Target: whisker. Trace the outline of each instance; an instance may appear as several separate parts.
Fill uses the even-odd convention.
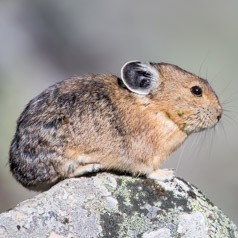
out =
[[[194,136],[195,137],[191,146],[191,148],[195,146],[197,143],[198,145],[198,133],[194,134]]]
[[[176,168],[176,172],[177,174],[181,163],[182,156],[184,152],[185,146],[185,144],[183,144],[181,150],[178,160]]]
[[[229,115],[225,114],[224,113],[224,117],[228,122],[228,124],[232,124],[232,126],[237,126],[238,124],[238,118],[230,117]],[[222,121],[223,123],[223,120]]]
[[[215,73],[214,74],[209,80],[210,85],[213,85],[214,81],[215,80],[219,78],[220,76],[218,75],[220,75],[222,70],[221,69],[219,70]],[[218,76],[219,76],[219,77],[218,78]]]
[[[206,69],[206,80],[208,80],[208,66]]]
[[[202,132],[197,133],[198,137],[196,138],[198,138],[197,145],[201,144],[199,145],[201,146],[196,146],[197,153],[196,153],[197,155],[201,154],[201,151],[204,146],[206,134],[204,131]]]
[[[225,108],[224,110],[223,108],[223,112],[227,113],[231,113],[237,115],[238,117],[238,111],[232,110],[231,109],[233,108],[229,109],[230,108]]]
[[[226,96],[225,99],[222,99],[223,96],[221,95],[219,95],[221,100],[221,104],[232,103],[236,102],[238,99],[237,92],[233,92],[235,93],[230,94],[228,98],[226,94]]]
[[[229,80],[229,81],[223,89],[219,94],[220,97],[222,97],[222,96],[227,89],[228,87],[229,89],[231,82],[232,84],[232,80]]]
[[[225,103],[221,103],[222,108],[225,109],[230,109],[235,108],[233,109],[238,109],[238,106],[237,105],[233,105],[232,102],[229,102]]]
[[[212,149],[214,146],[215,131],[215,129],[214,131],[215,127],[212,128],[211,129],[211,133],[209,133],[210,135],[210,139],[209,137],[210,141],[210,145],[208,149],[209,149],[209,157],[207,158],[212,159]]]
[[[219,126],[220,126],[224,135],[227,140],[227,137],[228,139],[227,134],[225,130],[225,128],[222,120],[218,125]]]
[[[201,76],[201,71],[204,64],[208,58],[209,54],[210,54],[209,50],[208,50],[199,68],[198,75],[200,78]]]
[[[234,97],[236,98],[232,98],[226,99],[226,100],[221,102],[221,104],[229,104],[233,103],[238,100],[238,97]]]

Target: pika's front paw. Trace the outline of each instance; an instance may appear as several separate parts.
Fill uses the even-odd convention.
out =
[[[173,180],[175,176],[174,174],[174,170],[170,169],[159,169],[147,175],[147,178],[154,179],[152,180],[164,181],[168,181]]]

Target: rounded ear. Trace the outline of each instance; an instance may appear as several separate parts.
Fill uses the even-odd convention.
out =
[[[121,76],[122,80],[128,89],[133,92],[144,95],[150,94],[151,90],[159,86],[160,82],[159,81],[159,73],[156,68],[155,68],[149,63],[145,63],[138,61],[130,61],[132,62],[128,62],[122,67],[121,72]]]

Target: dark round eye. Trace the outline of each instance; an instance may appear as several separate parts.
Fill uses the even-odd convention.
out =
[[[193,95],[196,96],[201,97],[202,95],[202,91],[201,87],[197,86],[192,86],[194,87],[190,87],[192,88],[190,89]]]

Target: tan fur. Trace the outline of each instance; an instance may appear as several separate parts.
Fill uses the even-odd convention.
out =
[[[215,125],[222,110],[217,97],[208,83],[204,80],[175,66],[161,63],[162,64],[153,64],[154,69],[158,72],[160,83],[158,87],[153,89],[149,95],[140,95],[129,90],[124,86],[120,85],[117,77],[110,75],[98,75],[83,77],[76,77],[72,79],[63,81],[51,87],[30,102],[18,121],[18,127],[10,151],[10,164],[11,170],[17,179],[25,186],[32,189],[42,189],[43,185],[51,184],[67,177],[77,176],[90,172],[95,172],[100,169],[109,170],[128,171],[135,175],[144,174],[149,177],[163,180],[172,176],[172,171],[159,169],[162,162],[181,145],[190,133],[202,130]],[[194,97],[189,89],[194,85],[200,85],[204,93],[203,97]]]

